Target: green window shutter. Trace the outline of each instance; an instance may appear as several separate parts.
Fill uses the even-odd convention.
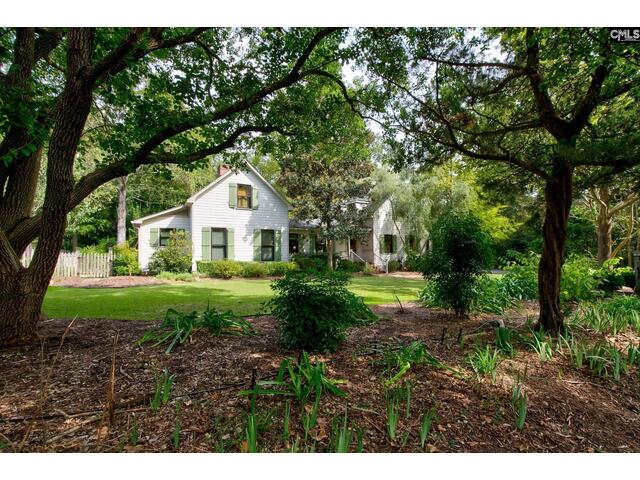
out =
[[[254,260],[257,261],[261,261],[261,230],[257,229],[256,228],[253,232],[253,242]]]
[[[202,237],[201,241],[202,251],[202,260],[211,260],[211,228],[206,228],[202,227]]]
[[[274,232],[274,260],[277,261],[281,261],[282,257],[281,240],[282,234],[281,230],[277,229]]]
[[[386,253],[385,250],[384,234],[379,237],[379,245],[380,253]]]
[[[159,228],[151,228],[150,231],[150,246],[153,247],[158,247],[159,243]]]
[[[312,234],[311,234],[309,238],[310,238],[310,247],[309,252],[310,254],[314,254],[315,253],[316,235]]]
[[[392,238],[392,252],[390,253],[396,253],[398,250],[398,237],[397,235],[393,235]]]
[[[226,238],[227,244],[227,258],[233,260],[235,259],[234,240],[234,229],[228,227],[227,232],[227,240]]]
[[[252,209],[258,209],[259,207],[259,190],[256,186],[252,187]]]
[[[229,207],[232,208],[236,208],[237,202],[237,184],[235,183],[230,183],[229,186]]]

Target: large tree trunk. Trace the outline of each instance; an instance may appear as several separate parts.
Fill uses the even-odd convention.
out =
[[[122,246],[126,241],[126,202],[127,176],[123,176],[118,179],[118,195],[117,218],[117,244]]]
[[[329,270],[334,270],[333,260],[334,252],[334,242],[333,240],[328,238],[326,242],[327,254],[327,263]]]
[[[571,167],[558,165],[554,169],[552,177],[546,181],[545,190],[545,197],[546,209],[543,230],[543,250],[539,266],[538,285],[540,311],[539,322],[540,326],[552,334],[556,333],[563,327],[563,318],[560,303],[560,286],[562,266],[564,261],[565,247],[567,235],[567,227],[572,198],[572,177],[573,173]]]
[[[610,199],[609,190],[606,186],[599,189],[599,200],[600,200],[596,225],[597,233],[597,259],[600,264],[611,258],[612,252],[612,235],[613,219],[610,210]]]
[[[40,309],[50,280],[55,269],[60,249],[63,242],[66,225],[66,218],[74,184],[73,171],[74,160],[79,142],[92,102],[92,86],[82,79],[81,72],[90,63],[93,40],[93,28],[71,28],[68,33],[69,45],[67,53],[67,82],[54,111],[52,132],[49,142],[45,197],[42,209],[42,223],[39,234],[39,240],[29,267],[25,269],[19,263],[19,250],[10,245],[4,233],[0,231],[0,347],[28,341],[37,334],[37,325],[41,315]],[[27,186],[23,186],[23,194],[28,195]]]
[[[43,277],[34,278],[33,274],[26,269],[21,269],[17,274],[9,275],[2,274],[2,282],[0,282],[0,346],[9,346],[29,342],[36,336],[38,322],[41,316],[41,309],[47,285],[42,283]]]

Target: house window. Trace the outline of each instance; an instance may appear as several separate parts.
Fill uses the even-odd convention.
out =
[[[249,185],[237,185],[237,208],[245,208],[249,209],[252,208],[252,187]]]
[[[275,256],[275,235],[274,230],[261,230],[261,261],[273,261]]]
[[[295,233],[290,233],[289,236],[289,251],[290,255],[294,254],[299,253],[299,234]]]
[[[171,233],[175,232],[177,230],[174,228],[162,228],[160,229],[159,230],[159,240],[158,244],[160,247],[164,247],[168,245],[168,242],[171,235]]]
[[[381,253],[394,253],[394,248],[393,250],[394,243],[393,238],[394,236],[389,234],[385,234],[383,238],[383,252]]]
[[[211,231],[211,260],[221,260],[227,258],[227,233],[226,229],[213,228]]]
[[[417,251],[418,249],[418,243],[417,238],[415,235],[411,234],[407,236],[407,243],[409,247],[409,249],[413,251]]]

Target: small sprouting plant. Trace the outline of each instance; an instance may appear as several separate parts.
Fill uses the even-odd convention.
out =
[[[316,426],[317,422],[318,414],[320,403],[320,397],[321,396],[317,395],[313,404],[309,411],[303,411],[302,416],[302,421],[304,432],[304,439],[306,443],[306,441],[311,431]]]
[[[422,449],[423,448],[428,437],[432,426],[436,419],[437,411],[435,406],[423,414],[419,432],[419,436]]]
[[[468,356],[468,361],[474,371],[478,377],[486,375],[490,376],[492,382],[495,382],[497,373],[497,367],[501,361],[500,358],[499,351],[491,348],[491,346],[487,344],[484,348],[477,346],[474,352]]]
[[[390,440],[395,440],[396,436],[397,428],[399,417],[398,401],[395,395],[389,393],[386,400],[387,422],[386,429]]]
[[[138,442],[139,438],[139,430],[137,422],[136,417],[135,415],[132,415],[132,422],[131,427],[129,433],[129,444],[133,446],[136,446]]]
[[[631,367],[635,365],[637,370],[638,375],[640,376],[640,347],[632,344],[629,344],[627,351],[627,357],[628,365]]]
[[[587,364],[590,370],[598,376],[605,378],[612,376],[615,380],[619,380],[622,374],[628,372],[628,355],[626,359],[614,345],[599,343],[587,349],[585,356]]]
[[[553,354],[552,347],[550,340],[546,333],[542,330],[531,330],[531,337],[528,342],[534,351],[538,354],[541,361],[547,361],[551,359]]]
[[[172,434],[171,439],[174,450],[178,450],[180,442],[181,426],[181,421],[179,416],[180,408],[180,403],[176,407],[176,420]]]
[[[258,430],[256,417],[254,413],[249,413],[247,416],[247,424],[245,429],[246,445],[248,453],[256,453],[258,450],[257,444]]]
[[[154,394],[151,400],[150,406],[153,411],[157,411],[162,406],[166,405],[170,399],[171,393],[176,376],[175,374],[169,375],[168,371],[165,367],[162,372],[155,376],[155,381]]]
[[[283,423],[283,439],[285,443],[288,442],[290,435],[290,408],[291,404],[290,400],[286,400],[285,405]]]
[[[338,418],[334,418],[332,424],[332,429],[333,451],[336,453],[348,453],[353,432],[348,426],[348,419],[347,408],[345,412],[341,422]]]
[[[503,353],[508,356],[512,356],[514,352],[514,348],[512,344],[512,330],[508,328],[502,327],[498,327],[495,332],[495,344],[497,349]]]
[[[363,430],[357,426],[355,427],[356,437],[356,453],[362,453],[363,451]]]
[[[527,418],[527,395],[522,384],[519,380],[513,384],[513,388],[511,390],[511,407],[516,418],[516,427],[521,431],[524,427],[524,423]]]
[[[412,365],[425,364],[441,369],[450,371],[456,375],[460,376],[460,372],[442,362],[431,354],[427,349],[424,343],[420,341],[416,341],[398,348],[388,347],[383,351],[382,365],[384,366],[384,375],[389,376],[385,383],[385,387],[390,387],[397,382],[411,369]]]
[[[410,382],[406,382],[406,399],[405,418],[409,420],[411,413],[411,404],[412,386]]]

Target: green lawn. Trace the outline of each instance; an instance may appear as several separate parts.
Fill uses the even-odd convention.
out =
[[[138,319],[145,320],[162,318],[169,307],[184,311],[201,310],[209,303],[216,308],[224,310],[230,309],[241,315],[253,314],[259,311],[260,304],[272,296],[269,280],[232,279],[234,280],[204,280],[200,282],[120,288],[86,288],[50,287],[44,302],[44,309],[49,317],[84,317],[122,319]],[[415,299],[418,292],[425,284],[423,280],[394,277],[370,276],[368,277],[354,277],[349,288],[371,305],[395,302],[394,293],[403,301]]]

